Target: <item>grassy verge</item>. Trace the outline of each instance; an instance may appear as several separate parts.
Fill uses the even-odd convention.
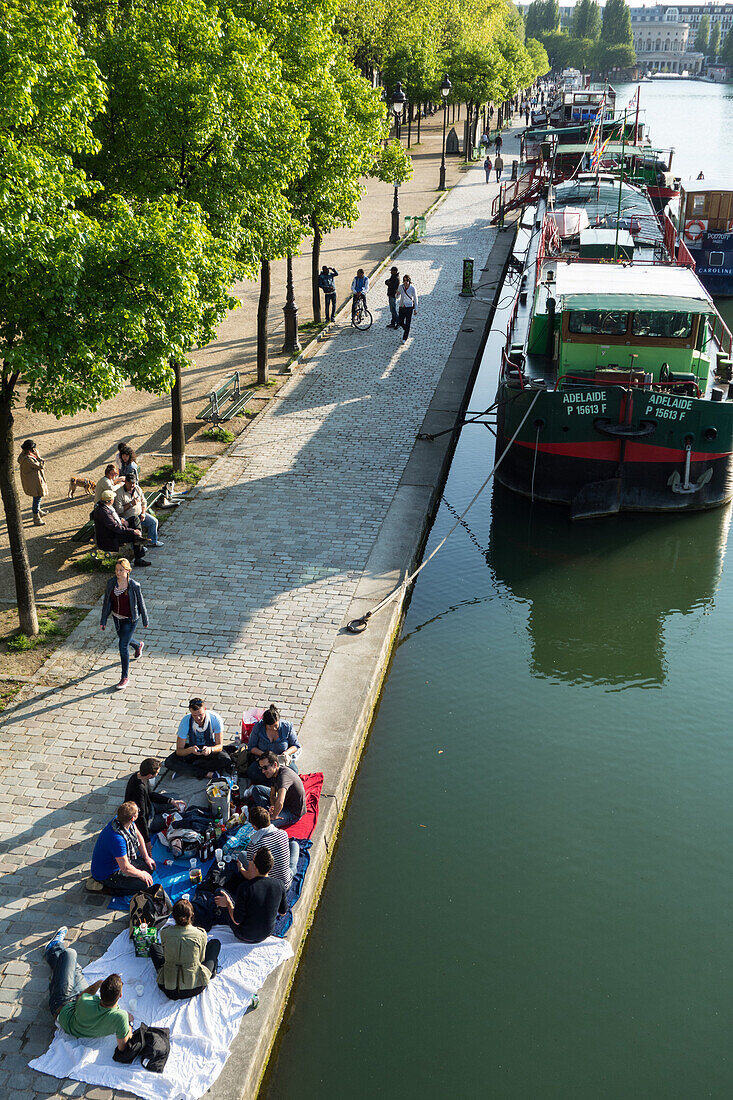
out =
[[[168,463],[160,467],[155,471],[142,479],[142,485],[159,485],[171,480],[189,485],[194,485],[207,473],[207,468],[193,463],[186,463],[184,473],[174,472],[172,464]]]
[[[226,444],[233,442],[236,437],[232,431],[222,427],[212,427],[205,430],[201,433],[201,438],[211,441]]]
[[[15,608],[0,610],[0,712],[8,705],[26,682],[38,671],[49,656],[64,640],[86,614],[86,610],[70,607],[56,607],[38,606],[39,632],[38,636],[28,636],[19,630],[17,612]]]

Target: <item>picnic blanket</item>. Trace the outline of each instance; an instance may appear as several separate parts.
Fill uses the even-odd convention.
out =
[[[292,826],[285,830],[290,838],[300,840],[307,840],[311,837],[317,823],[319,811],[319,802],[324,780],[323,772],[301,774],[300,778],[304,785],[306,797],[306,813]]]
[[[29,1062],[30,1067],[46,1074],[130,1092],[147,1100],[200,1100],[220,1074],[229,1055],[229,1049],[254,994],[277,967],[294,954],[288,941],[272,937],[257,946],[237,942],[228,926],[217,926],[214,933],[222,944],[217,974],[201,995],[185,1001],[171,1001],[158,989],[152,964],[147,958],[136,958],[126,930],[119,934],[99,960],[86,967],[83,974],[90,984],[116,971],[125,982],[121,1006],[132,1010],[136,1021],[170,1029],[171,1052],[162,1075],[144,1070],[138,1061],[129,1066],[114,1062],[115,1037],[96,1039],[74,1039],[58,1029],[47,1053]],[[135,983],[144,983],[144,993],[137,993]]]
[[[310,850],[313,843],[309,840],[298,840],[300,855],[296,871],[287,894],[288,912],[283,915],[278,915],[275,926],[274,935],[280,937],[284,937],[292,925],[293,919],[291,910],[301,894],[306,872],[310,863]]]

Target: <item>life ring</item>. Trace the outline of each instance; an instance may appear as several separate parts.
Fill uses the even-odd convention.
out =
[[[694,242],[700,239],[703,234],[706,230],[706,226],[702,221],[696,220],[690,220],[685,223],[684,236],[688,239]]]

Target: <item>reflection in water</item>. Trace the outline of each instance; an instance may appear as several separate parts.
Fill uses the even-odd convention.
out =
[[[633,515],[573,524],[555,508],[529,503],[498,486],[494,488],[488,558],[497,585],[530,605],[528,625],[532,640],[532,673],[576,683],[655,687],[665,680],[663,629],[666,617],[712,604],[724,558],[730,515],[729,508],[683,517]]]

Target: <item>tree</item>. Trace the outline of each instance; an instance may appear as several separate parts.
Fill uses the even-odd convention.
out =
[[[708,14],[702,14],[700,18],[694,42],[694,50],[706,54],[708,49],[710,29],[710,20]]]
[[[708,57],[710,61],[715,61],[720,51],[721,37],[721,24],[717,21],[711,25],[710,31],[708,49]]]
[[[631,24],[630,10],[624,0],[608,0],[603,9],[601,40],[607,46],[623,45],[633,47],[633,34]]]
[[[729,66],[733,66],[733,29],[727,33],[721,53],[722,59],[725,64]]]
[[[603,72],[608,73],[615,69],[625,69],[632,68],[636,62],[635,52],[632,46],[619,44],[610,46],[601,41],[596,43],[593,50],[594,58],[594,67]]]
[[[547,51],[543,45],[535,39],[530,38],[525,41],[526,50],[530,56],[534,70],[535,78],[539,77],[550,71],[550,65]]]
[[[558,29],[560,18],[558,0],[532,0],[527,11],[525,23],[525,31],[526,37],[539,38],[544,32],[553,32]]]
[[[597,0],[579,0],[573,11],[571,30],[572,37],[578,39],[589,39],[596,41],[600,37],[601,29],[601,9]]]

